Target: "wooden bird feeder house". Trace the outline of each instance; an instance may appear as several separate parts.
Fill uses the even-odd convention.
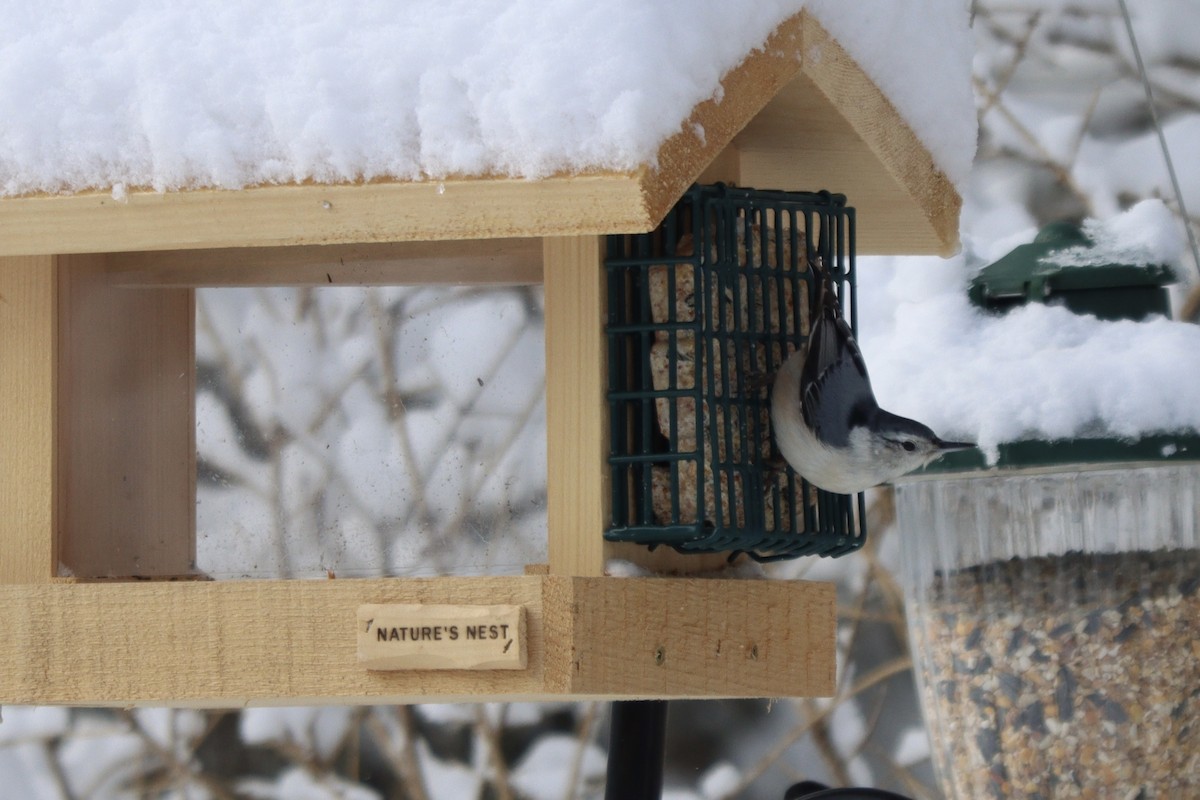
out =
[[[120,202],[104,192],[0,198],[0,555],[0,704],[237,706],[248,704],[482,701],[496,699],[769,697],[831,694],[834,688],[835,595],[830,583],[605,577],[605,531],[611,526],[604,236],[652,231],[697,181],[787,190],[830,189],[846,195],[857,211],[858,253],[948,253],[956,249],[960,199],[923,144],[849,55],[806,11],[781,23],[768,42],[724,77],[722,102],[703,101],[660,148],[655,167],[527,180],[468,175],[444,181],[274,185],[237,190],[132,191]],[[544,284],[545,299],[548,451],[548,562],[511,577],[192,581],[195,559],[195,288],[213,286],[329,285],[433,283]],[[505,626],[515,650],[473,652],[451,669],[427,652],[397,671],[385,652],[360,661],[362,633],[451,626]]]

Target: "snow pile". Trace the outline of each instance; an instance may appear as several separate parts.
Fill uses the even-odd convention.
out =
[[[302,0],[270,0],[246,5],[200,0],[190,3],[123,0],[98,6],[82,2],[18,3],[3,3],[0,50],[0,195],[102,188],[121,196],[128,186],[148,186],[160,191],[203,186],[235,188],[253,184],[300,181],[337,182],[385,177],[410,180],[493,173],[534,178],[561,171],[628,170],[652,162],[661,143],[680,130],[693,106],[720,93],[719,79],[804,5],[804,0],[653,2],[649,0],[456,0],[333,4]],[[965,3],[955,0],[924,0],[915,14],[909,2],[879,3],[868,17],[839,3],[813,0],[813,10],[887,92],[954,182],[965,180],[974,146],[974,117],[968,79],[971,49]]]
[[[1066,266],[1090,266],[1106,264],[1117,264],[1143,266],[1178,263],[1184,254],[1183,241],[1177,234],[1177,221],[1165,204],[1158,200],[1146,200],[1137,204],[1124,213],[1105,222],[1092,219],[1084,222],[1083,231],[1092,242],[1091,246],[1079,246],[1057,251],[1052,256],[1054,263]]]
[[[930,152],[935,162],[961,193],[966,182],[975,153],[977,126],[970,76],[974,50],[969,27],[969,8],[972,4],[966,0],[877,0],[868,6],[843,0],[809,0],[808,9],[843,46],[888,98]]]
[[[993,460],[999,444],[1032,438],[1053,440],[1084,436],[1114,435],[1131,439],[1149,433],[1200,429],[1200,326],[1156,318],[1140,322],[1098,320],[1059,308],[1034,303],[996,317],[970,305],[965,292],[970,273],[961,257],[945,261],[933,258],[860,259],[860,340],[878,399],[887,410],[923,421],[944,437],[975,439]],[[1085,229],[1111,252],[1128,255],[1134,250],[1153,259],[1180,251],[1179,233],[1159,201],[1149,201],[1105,223],[1090,222]],[[1133,229],[1141,231],[1138,237],[1126,238]]]

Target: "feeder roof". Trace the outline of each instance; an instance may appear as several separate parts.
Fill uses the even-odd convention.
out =
[[[860,252],[949,252],[957,247],[959,196],[974,150],[974,113],[969,83],[971,49],[965,9],[959,0],[892,1],[854,10],[832,0],[669,4],[632,0],[552,0],[328,4],[271,0],[246,6],[201,0],[99,9],[23,6],[0,34],[0,254],[513,237],[644,231],[652,228],[696,179],[724,179],[765,188],[828,189],[845,193],[858,211]]]
[[[1031,243],[1018,246],[1009,253],[981,270],[971,281],[969,295],[977,305],[986,306],[988,301],[1007,298],[1037,301],[1043,301],[1056,292],[1107,289],[1121,290],[1144,286],[1161,287],[1176,281],[1174,270],[1166,263],[1128,263],[1121,257],[1129,254],[1106,252],[1080,227],[1068,222],[1057,222],[1044,227]]]

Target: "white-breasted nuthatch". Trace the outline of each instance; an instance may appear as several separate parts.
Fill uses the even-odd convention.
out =
[[[771,418],[778,449],[795,471],[815,486],[831,492],[850,494],[881,484],[927,464],[947,452],[975,447],[972,443],[943,441],[928,426],[880,408],[874,395],[862,354],[843,315],[827,271],[818,258],[810,260],[817,286],[811,286],[810,329],[807,345],[791,355],[777,374],[772,391]]]

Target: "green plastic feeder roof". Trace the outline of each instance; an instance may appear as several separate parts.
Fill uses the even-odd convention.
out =
[[[1046,225],[1031,244],[1022,245],[977,273],[967,292],[974,305],[1000,313],[1031,302],[1063,305],[1075,313],[1093,315],[1106,320],[1140,320],[1151,314],[1170,316],[1169,300],[1165,286],[1176,279],[1170,266],[1103,263],[1076,266],[1075,248],[1094,248],[1094,243],[1075,223],[1061,222]],[[1000,445],[996,469],[1015,469],[1086,464],[1200,461],[1200,434],[1192,431],[1148,436],[1133,441],[1110,437],[1082,438],[1054,441],[1027,440]],[[983,454],[976,449],[948,454],[915,474],[954,474],[988,469]]]
[[[1046,225],[1031,244],[1019,246],[1005,256],[981,270],[971,282],[967,293],[974,304],[990,311],[1003,311],[1030,302],[1063,305],[1076,313],[1089,314],[1108,320],[1125,319],[1140,320],[1151,314],[1169,315],[1169,297],[1164,287],[1176,279],[1170,266],[1157,264],[1145,265],[1114,263],[1096,263],[1078,267],[1077,251],[1094,247],[1094,242],[1076,225],[1067,221]]]

